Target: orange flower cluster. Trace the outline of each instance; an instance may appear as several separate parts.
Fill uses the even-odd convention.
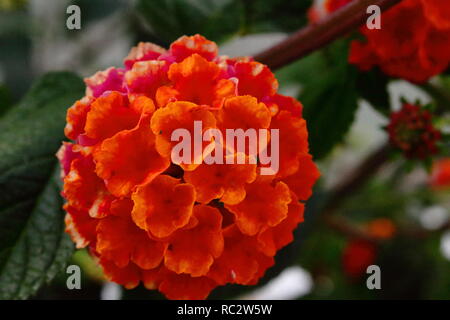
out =
[[[79,248],[87,247],[102,267],[107,278],[131,289],[142,282],[148,289],[157,289],[171,299],[205,299],[214,287],[230,283],[249,285],[256,284],[268,268],[273,265],[276,252],[293,240],[293,231],[303,219],[304,201],[308,199],[319,173],[308,151],[306,122],[302,117],[302,105],[295,99],[277,94],[277,81],[268,67],[249,58],[232,59],[219,55],[216,44],[200,36],[178,38],[167,50],[150,43],[139,43],[124,60],[124,68],[110,68],[86,79],[86,96],[68,109],[65,135],[74,142],[63,144],[58,154],[61,163],[64,189],[67,231]],[[261,164],[175,164],[171,162],[171,133],[180,127],[192,132],[194,121],[202,121],[203,129],[216,128],[220,130],[253,128],[263,130],[279,129],[280,166],[277,175],[261,176],[258,170]]]
[[[381,15],[382,28],[369,30],[366,26],[361,27],[360,31],[365,37],[365,41],[352,41],[349,62],[355,64],[362,70],[366,71],[376,66],[380,67],[384,73],[390,76],[402,78],[417,83],[425,82],[431,77],[443,72],[449,67],[450,61],[450,2],[439,0],[404,0]],[[333,0],[327,0],[324,5],[322,0],[313,7],[310,17],[311,21],[317,21],[330,12],[351,1]]]
[[[441,133],[433,126],[432,119],[432,115],[429,111],[418,106],[405,103],[400,111],[392,112],[390,122],[387,127],[391,144],[401,150],[407,158],[425,159],[439,152],[437,145],[441,138]]]

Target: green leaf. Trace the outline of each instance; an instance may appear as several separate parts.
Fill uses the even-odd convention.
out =
[[[296,30],[307,24],[307,12],[312,5],[312,0],[293,1],[279,0],[257,0],[247,1],[243,0],[245,8],[246,31],[254,33],[261,32],[272,32],[276,31],[291,32]]]
[[[304,104],[303,115],[307,122],[311,152],[316,159],[321,158],[328,154],[336,144],[342,141],[351,125],[358,106],[355,86],[357,73],[355,68],[347,63],[348,49],[348,40],[339,41],[328,47],[307,57],[280,71],[277,75],[281,83],[285,82],[301,84],[302,89],[298,99]]]
[[[73,246],[64,231],[64,214],[62,210],[63,201],[59,193],[58,167],[55,154],[64,138],[63,131],[67,107],[83,95],[83,81],[72,73],[58,72],[48,74],[37,82],[19,105],[7,113],[0,121],[0,299],[23,299],[35,293],[39,287],[52,279],[63,267],[73,251]]]
[[[137,5],[137,11],[150,28],[152,33],[158,38],[168,43],[172,42],[183,35],[192,35],[198,33],[206,37],[211,40],[219,42],[238,32],[242,26],[244,10],[241,0],[163,0],[156,2],[153,0],[138,0]]]
[[[389,94],[387,88],[389,78],[385,75],[378,69],[373,70],[368,72],[359,72],[358,77],[356,83],[356,88],[360,96],[366,100],[375,108],[380,112],[385,115],[389,115],[390,111],[390,103]]]

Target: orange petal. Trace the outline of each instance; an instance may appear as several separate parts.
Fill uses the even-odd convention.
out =
[[[152,99],[149,98],[145,96],[137,96],[132,102],[130,107],[142,117],[147,115],[151,115],[155,110],[155,106]]]
[[[206,83],[210,82],[216,79],[219,74],[220,70],[219,66],[216,63],[207,61],[206,59],[201,56],[197,54],[193,54],[179,63],[173,63],[170,67],[168,73],[169,79],[173,82],[178,85],[178,82],[181,82],[189,80],[194,80],[202,81]],[[194,88],[195,84],[191,87]]]
[[[207,204],[214,199],[218,199],[227,204],[237,204],[245,198],[245,185],[254,181],[256,177],[256,164],[249,164],[247,156],[247,161],[243,164],[237,164],[236,158],[233,164],[226,164],[226,158],[229,157],[237,158],[233,155],[225,156],[222,164],[202,164],[193,171],[185,172],[184,177],[185,181],[192,184],[195,188],[197,195],[197,201]]]
[[[83,157],[72,160],[71,169],[64,179],[63,194],[70,205],[78,209],[90,210],[97,198],[106,192],[106,189],[102,180],[95,174],[95,166],[92,157]]]
[[[185,129],[189,131],[191,138],[194,138],[194,121],[201,121],[202,126],[202,130],[201,134],[209,128],[214,128],[216,125],[216,121],[214,115],[203,106],[199,106],[190,102],[179,101],[168,104],[166,107],[158,109],[154,114],[151,120],[151,127],[153,132],[156,136],[156,141],[155,143],[157,151],[164,157],[170,157],[173,147],[180,142],[171,141],[171,137],[174,130],[179,129]],[[190,163],[180,163],[179,165],[184,169],[191,168],[195,168],[194,161],[195,152],[192,149]]]
[[[87,115],[85,129],[87,136],[93,139],[103,140],[111,137],[118,132],[124,130],[133,128],[139,122],[140,114],[133,109],[129,107],[128,98],[117,92],[111,92],[109,95],[100,97],[93,102],[90,110]]]
[[[212,108],[216,109],[220,109],[223,105],[227,98],[234,97],[232,96],[237,96],[237,89],[236,82],[228,79],[222,79],[217,82],[217,83],[213,89],[214,95],[213,94],[213,99],[211,105]]]
[[[169,78],[174,83],[173,87],[176,93],[165,91],[159,93],[159,98],[162,102],[167,101],[167,95],[163,101],[164,94],[170,93],[173,95],[169,98],[178,100],[189,101],[198,104],[208,105],[214,108],[219,108],[223,102],[225,98],[236,95],[236,87],[233,81],[225,79],[218,80],[220,69],[217,63],[209,62],[198,54],[194,54],[180,63],[176,63],[172,64],[169,70]]]
[[[312,159],[312,156],[308,154],[302,154],[299,159],[299,168],[297,172],[292,175],[286,177],[281,180],[288,185],[291,191],[295,193],[299,200],[305,201],[311,196],[312,192],[312,188],[315,183],[320,176],[320,173],[317,168]]]
[[[235,75],[238,79],[238,91],[239,95],[250,95],[256,97],[258,101],[267,96],[271,96],[275,94],[278,88],[278,82],[273,74],[267,66],[258,62],[252,61],[245,62],[244,61],[235,63]]]
[[[143,270],[141,271],[142,277],[142,281],[146,289],[153,290],[157,289],[161,282],[164,275],[161,271],[164,267],[162,264],[158,267],[153,269],[147,270]]]
[[[162,261],[164,252],[166,248],[166,244],[150,239],[146,232],[138,228],[132,220],[130,214],[133,204],[129,199],[115,200],[111,206],[111,214],[99,221],[97,228],[97,239],[96,250],[102,257],[112,261],[120,268],[127,266],[131,260],[142,269],[151,269],[157,267]]]
[[[125,130],[104,141],[99,148],[94,151],[94,159],[96,163],[96,171],[99,177],[105,180],[108,190],[117,197],[128,195],[137,185],[146,183],[150,181],[169,167],[170,162],[168,158],[164,158],[159,155],[155,148],[155,137],[151,131],[150,126],[150,116],[147,115],[142,118],[137,127],[131,130]]]
[[[235,225],[231,225],[224,230],[224,237],[225,245],[223,253],[215,262],[207,276],[213,279],[218,283],[222,285],[228,283],[234,283],[246,285],[255,284],[270,266],[274,264],[273,258],[265,255],[258,250],[258,244],[256,238],[242,234]]]
[[[218,49],[217,45],[213,42],[208,40],[200,35],[197,34],[193,36],[183,36],[178,39],[171,44],[170,48],[170,52],[174,57],[177,62],[183,61],[186,58],[194,54],[197,54],[210,61],[216,57],[218,53]]]
[[[64,209],[67,213],[65,219],[65,223],[66,227],[65,231],[69,234],[72,240],[76,244],[76,248],[83,248],[91,244],[95,244],[96,238],[96,229],[98,220],[90,217],[87,210],[80,210],[67,204],[64,205]]]
[[[164,276],[163,280],[159,286],[159,290],[169,299],[184,300],[197,300],[206,299],[209,294],[217,285],[214,281],[206,277],[192,277],[188,275],[184,274],[177,274],[173,272],[168,272]]]
[[[280,167],[277,176],[284,176],[292,174],[298,170],[300,163],[299,159],[301,155],[308,152],[308,134],[305,120],[294,116],[289,111],[280,111],[272,120],[270,128],[279,130],[279,157]]]
[[[193,228],[185,230],[179,230],[172,235],[168,249],[165,255],[165,266],[178,274],[183,273],[187,273],[194,277],[198,277],[206,274],[215,259],[221,255],[223,250],[223,239],[221,227],[222,225],[222,217],[219,211],[215,208],[203,205],[198,205],[194,207],[194,216],[198,221],[197,225]]]
[[[171,86],[162,86],[157,89],[155,98],[158,106],[159,108],[165,107],[168,103],[173,102],[179,100],[179,98],[180,94],[179,94],[178,90],[177,90]]]
[[[248,96],[238,96],[226,99],[223,107],[218,111],[217,120],[217,126],[221,129],[227,145],[230,150],[233,150],[234,141],[230,141],[226,137],[226,129],[241,129],[245,132],[249,129],[256,130],[269,128],[271,118],[271,114],[269,108],[263,103],[258,103],[254,97]]]
[[[84,98],[79,100],[67,110],[66,121],[67,122],[65,127],[64,132],[67,138],[74,140],[76,140],[80,134],[84,133],[84,129],[86,122],[86,118],[91,106],[92,98]]]
[[[304,204],[299,203],[295,195],[292,195],[293,200],[288,207],[288,213],[287,218],[274,227],[267,227],[258,234],[258,242],[260,250],[269,256],[274,256],[278,250],[285,246],[293,241],[293,232],[299,223],[303,221]]]
[[[255,235],[263,228],[269,226],[274,226],[278,224],[287,217],[288,205],[291,201],[290,191],[287,185],[282,182],[273,183],[267,176],[259,176],[255,181],[246,187],[246,198],[241,202],[235,205],[226,205],[224,206],[236,216],[236,224],[243,233],[249,235]]]
[[[297,100],[291,97],[279,94],[275,94],[265,101],[266,105],[268,105],[269,109],[274,108],[272,112],[273,115],[283,110],[288,111],[294,116],[300,118],[302,117],[302,113],[303,107],[301,103]]]
[[[180,183],[180,180],[166,175],[160,175],[149,183],[139,186],[132,196],[134,203],[134,207],[132,213],[133,220],[139,227],[150,232],[154,237],[163,238],[168,236],[178,229],[184,226],[188,223],[191,216],[195,198],[195,192],[192,185],[184,183]]]
[[[132,289],[136,287],[139,283],[141,279],[141,270],[135,264],[131,263],[124,267],[118,267],[114,262],[109,260],[102,257],[99,261],[104,273],[105,277],[109,280],[117,283],[124,286],[127,289]]]

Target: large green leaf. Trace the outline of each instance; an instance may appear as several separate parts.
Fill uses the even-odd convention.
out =
[[[307,24],[307,11],[312,5],[312,0],[293,1],[279,0],[249,0],[251,1],[242,0],[245,6],[245,31],[253,33],[258,32],[262,32],[285,31],[289,32],[297,30]]]
[[[366,72],[359,72],[358,77],[356,83],[356,88],[361,97],[368,101],[369,103],[381,113],[385,115],[388,115],[390,111],[390,106],[389,95],[387,87],[389,82],[389,78],[385,75],[378,69],[376,69]]]
[[[59,194],[58,168],[55,153],[64,138],[63,131],[66,108],[83,95],[83,81],[71,73],[59,72],[46,75],[37,82],[20,104],[7,113],[0,121],[0,299],[23,299],[35,293],[41,285],[51,280],[62,269],[73,250],[73,246],[64,231],[62,200]]]
[[[150,0],[138,0],[136,9],[151,30],[154,37],[167,44],[182,35],[188,35],[199,33],[215,41],[221,41],[237,33],[241,34],[284,31],[290,32],[298,29],[307,23],[307,11],[311,6],[312,0],[293,1],[277,0],[162,0],[158,1]]]
[[[243,20],[244,11],[242,1],[238,0],[162,0],[158,1],[150,0],[138,0],[137,5],[137,10],[147,24],[151,29],[152,33],[162,41],[171,42],[183,35],[192,35],[198,33],[212,40],[219,42],[236,33],[241,29]]]
[[[353,121],[358,106],[357,102],[358,96],[355,88],[357,75],[356,69],[347,63],[348,45],[348,40],[337,42],[323,50],[313,54],[280,71],[277,75],[281,83],[288,82],[300,84],[302,89],[299,98],[304,106],[304,117],[307,121],[311,151],[315,158],[321,158],[328,154],[336,144],[342,141]]]

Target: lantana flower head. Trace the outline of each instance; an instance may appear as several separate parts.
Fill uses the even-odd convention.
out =
[[[184,36],[172,43],[168,51],[152,43],[141,43],[130,51],[122,68],[110,68],[85,79],[87,95],[75,103],[67,112],[66,136],[73,142],[64,142],[58,154],[61,164],[64,187],[62,193],[66,200],[66,229],[79,249],[86,246],[102,267],[106,278],[132,289],[142,282],[148,289],[157,289],[171,299],[205,299],[214,287],[231,283],[246,285],[256,284],[273,263],[276,252],[293,240],[293,231],[303,219],[304,203],[309,197],[319,173],[308,151],[306,122],[302,117],[302,105],[297,100],[277,93],[278,83],[268,67],[249,58],[231,58],[219,56],[216,44],[198,35]],[[223,133],[228,129],[279,130],[279,171],[270,175],[261,175],[261,160],[240,164],[208,164],[204,161],[173,162],[171,155],[175,143],[171,138],[174,131],[181,128],[190,132],[195,131],[195,121],[201,121],[203,131],[213,128]],[[251,154],[224,154],[227,159],[243,156],[246,160]]]
[[[424,160],[438,152],[438,143],[442,137],[440,131],[435,128],[432,121],[432,115],[430,111],[425,109],[421,106],[405,103],[400,110],[391,114],[390,122],[387,127],[391,144],[402,151],[407,158]]]
[[[349,62],[358,66],[361,70],[366,71],[378,66],[387,75],[404,79],[417,83],[425,82],[431,77],[443,72],[449,67],[450,61],[450,2],[439,0],[404,0],[381,14],[381,29],[369,29],[365,24],[359,29],[365,39],[361,41],[352,41]],[[315,22],[319,21],[329,13],[351,1],[352,0],[330,0],[316,1],[310,13],[310,21]]]

